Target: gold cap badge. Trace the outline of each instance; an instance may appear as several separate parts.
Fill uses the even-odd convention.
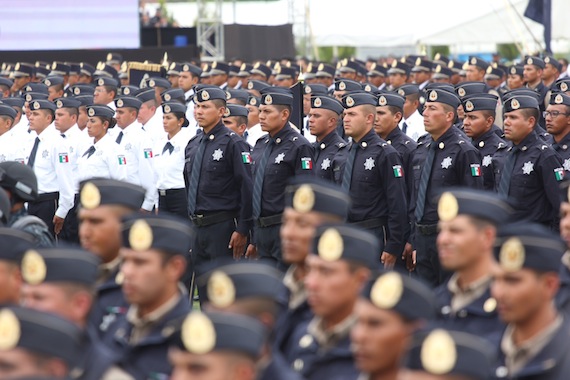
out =
[[[170,113],[171,111],[171,107],[169,105],[165,105],[164,108],[164,112],[166,113]]]
[[[441,66],[442,65],[438,64],[435,69],[436,74],[437,73],[440,73],[441,71]]]
[[[562,104],[564,100],[561,94],[558,94],[555,98],[554,100],[556,104]]]
[[[130,88],[127,87],[123,89],[123,94],[128,95],[130,94]]]
[[[438,204],[438,213],[440,221],[449,221],[456,217],[458,213],[459,209],[458,201],[454,195],[450,192],[444,192],[440,198]]]
[[[210,99],[210,95],[206,90],[202,90],[201,95],[202,99],[205,101],[209,100]]]
[[[386,100],[385,96],[380,96],[379,98],[379,102],[378,102],[380,106],[385,106],[387,103],[387,98]]]
[[[231,112],[229,108],[226,107],[225,111],[224,112],[224,117],[228,117],[231,116]]]
[[[327,261],[335,261],[339,259],[342,255],[344,248],[343,240],[341,235],[337,230],[333,228],[329,228],[322,234],[319,240],[317,248],[319,256],[323,259]]]
[[[182,325],[181,336],[182,341],[185,347],[189,352],[197,354],[204,354],[210,352],[215,346],[216,338],[216,334],[214,326],[211,320],[207,316],[200,312],[192,312],[187,316]]]
[[[339,84],[339,90],[343,91],[346,90],[346,83],[342,81]]]
[[[308,185],[304,184],[299,187],[295,192],[293,198],[292,204],[294,209],[299,212],[304,213],[311,211],[313,209],[315,202],[315,195],[313,189]]]
[[[515,271],[520,270],[523,266],[525,259],[525,250],[521,240],[515,237],[509,239],[502,245],[499,256],[499,260],[501,267],[508,271]]]
[[[44,260],[38,252],[34,250],[28,250],[24,255],[22,261],[21,268],[22,276],[26,282],[32,285],[36,285],[42,283],[45,279],[47,271],[46,265]]]
[[[39,101],[38,103],[37,101],[33,103],[33,109],[36,110],[40,109],[40,106]]]
[[[118,99],[116,104],[118,108],[119,107],[120,108],[124,106],[124,101],[122,99]]]
[[[73,93],[76,95],[80,95],[81,91],[82,90],[78,87],[76,87],[75,89],[74,87]]]
[[[355,103],[354,99],[350,96],[349,95],[346,99],[346,105],[349,107],[353,107]]]
[[[47,78],[44,82],[45,85],[49,87],[50,85],[51,87],[51,81],[48,79]]]
[[[399,89],[398,92],[399,95],[404,96],[405,96],[405,91],[403,89]]]
[[[483,306],[483,310],[488,313],[489,313],[493,312],[496,308],[497,304],[497,302],[495,298],[488,298],[485,302]]]
[[[560,89],[565,92],[568,91],[568,87],[567,83],[563,82],[560,85]]]
[[[93,108],[89,108],[88,112],[88,116],[92,117],[95,116],[95,110]]]
[[[527,64],[532,65],[533,63],[533,59],[529,57],[526,62]]]
[[[476,65],[477,63],[477,59],[474,57],[472,57],[470,62],[472,66],[473,65]]]
[[[250,81],[250,83],[249,81],[247,86],[249,90],[250,88],[250,90],[253,89],[254,85],[253,82]]]
[[[318,108],[322,106],[322,102],[321,98],[318,97],[314,99],[313,104],[314,107]]]
[[[403,293],[403,283],[401,277],[396,272],[388,272],[377,279],[371,289],[370,297],[374,305],[383,309],[392,309],[400,300]]]
[[[0,350],[4,350],[3,351],[12,349],[16,347],[20,339],[21,335],[21,330],[19,321],[17,317],[12,310],[6,309],[0,311]]]
[[[512,66],[514,67],[511,67],[510,72],[512,75],[516,75],[517,71],[516,67]]]
[[[422,345],[420,357],[423,367],[429,372],[436,375],[442,375],[451,371],[456,364],[457,356],[457,352],[454,340],[449,333],[441,329],[436,329],[427,336]]]
[[[398,62],[397,60],[393,60],[391,66],[393,68],[397,67],[398,63]]]
[[[249,102],[250,105],[255,106],[256,106],[257,102],[256,98],[252,97]]]
[[[421,58],[418,57],[415,62],[416,67],[417,66],[421,65]]]
[[[165,101],[170,101],[171,99],[171,95],[167,93],[168,94],[164,94],[164,97]]]
[[[207,288],[207,292],[209,300],[214,306],[221,308],[226,308],[235,302],[236,290],[232,280],[227,274],[221,271],[213,272],[208,281]]]
[[[139,251],[143,251],[148,249],[152,246],[153,238],[153,233],[151,228],[145,220],[139,219],[133,223],[129,232],[129,243],[132,249]]]
[[[520,108],[520,104],[518,100],[517,99],[513,99],[511,102],[511,108],[515,110],[519,109]]]
[[[466,92],[464,88],[462,87],[461,86],[458,90],[458,94],[460,97],[464,97],[466,94]]]
[[[429,100],[432,101],[436,101],[438,98],[438,96],[437,92],[432,90],[429,95]]]
[[[469,112],[473,111],[474,107],[473,103],[471,101],[467,101],[465,105],[465,109],[468,113]]]
[[[271,105],[273,102],[272,96],[268,94],[265,97],[264,101],[266,105]]]
[[[81,191],[80,198],[81,206],[87,209],[93,209],[99,206],[101,201],[101,195],[98,188],[91,182],[87,182],[83,187]],[[90,113],[92,110],[94,115],[94,110],[90,108]]]
[[[97,83],[99,86],[103,86],[105,83],[104,79],[103,78],[99,78],[101,79],[98,79]]]
[[[324,64],[322,63],[320,64],[319,65],[317,69],[318,71],[322,71],[324,68]]]

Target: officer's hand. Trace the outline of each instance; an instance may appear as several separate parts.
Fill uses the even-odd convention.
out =
[[[255,245],[251,244],[249,244],[249,245],[246,252],[246,258],[252,259],[256,259],[257,257],[257,249]]]
[[[145,209],[141,208],[140,211],[140,213],[147,214],[151,213],[152,212]]]
[[[396,262],[397,257],[394,255],[389,254],[389,253],[384,251],[381,257],[381,261],[384,265],[384,269],[389,270],[393,269]]]
[[[405,246],[404,251],[402,255],[402,259],[405,261],[407,269],[410,271],[413,271],[415,267],[415,264],[412,259],[413,251],[412,245],[410,243],[406,243]]]
[[[57,236],[61,231],[63,226],[64,220],[64,219],[57,216],[54,216],[53,221],[54,227],[54,231]]]
[[[241,234],[236,231],[234,231],[231,236],[230,241],[228,247],[229,249],[233,249],[233,258],[235,259],[239,259],[244,253],[247,240],[247,236]]]
[[[406,265],[407,269],[411,272],[411,271],[415,270],[416,266],[416,257],[417,251],[415,250],[414,249],[410,256],[409,255],[406,261]]]

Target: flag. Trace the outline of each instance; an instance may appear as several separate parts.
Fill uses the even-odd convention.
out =
[[[69,158],[67,153],[59,153],[59,162],[62,163],[67,163],[69,162]]]
[[[241,152],[242,160],[243,163],[246,164],[251,164],[252,162],[251,156],[250,152]]]
[[[555,177],[557,181],[561,181],[564,177],[564,169],[562,168],[555,168],[554,171]]]
[[[471,173],[473,177],[478,177],[482,175],[482,171],[481,168],[479,164],[471,164]]]
[[[126,159],[124,155],[120,155],[119,157],[118,155],[118,159],[119,165],[126,165]]]
[[[403,176],[403,170],[401,166],[402,165],[396,165],[392,167],[394,168],[393,169],[394,177],[399,178]]]
[[[152,158],[153,156],[152,149],[144,149],[144,157],[147,158]]]
[[[310,157],[303,157],[302,160],[302,169],[307,170],[311,170],[313,166],[312,163],[312,161]]]
[[[524,16],[544,26],[544,33],[545,49],[548,54],[552,54],[551,45],[552,23],[552,0],[529,0],[527,7],[524,13]]]

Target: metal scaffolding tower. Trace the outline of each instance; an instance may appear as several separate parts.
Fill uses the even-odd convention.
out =
[[[215,0],[211,1],[205,0],[197,0],[198,9],[197,30],[197,42],[200,49],[202,61],[207,61],[224,60],[224,29],[222,19],[222,8],[223,0]],[[213,13],[209,13],[212,7],[208,7],[209,4],[213,4]]]

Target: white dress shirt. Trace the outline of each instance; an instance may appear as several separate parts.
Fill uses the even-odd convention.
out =
[[[246,142],[247,141],[250,146],[254,147],[258,139],[267,134],[267,132],[264,132],[261,128],[261,127],[259,123],[246,130],[247,134]]]
[[[169,140],[166,132],[164,133],[163,138],[158,141],[154,149],[155,155],[154,162],[155,170],[157,174],[157,179],[156,188],[160,190],[178,189],[185,188],[185,184],[183,175],[185,160],[185,149],[191,137],[188,128],[181,128],[181,130]],[[165,145],[169,142],[174,147],[171,154],[169,150],[165,150]]]
[[[402,118],[399,124],[400,129],[403,129],[403,123],[405,122],[407,125],[406,135],[412,139],[417,142],[418,138],[426,133],[424,123],[423,116],[421,116],[417,110],[407,119]]]
[[[80,152],[78,160],[78,166],[77,177],[78,183],[94,177],[115,179],[123,181],[127,181],[127,159],[125,154],[121,147],[115,142],[109,134],[107,134],[94,144],[92,139],[92,142],[86,149]],[[88,151],[92,145],[96,150],[89,156]]]

